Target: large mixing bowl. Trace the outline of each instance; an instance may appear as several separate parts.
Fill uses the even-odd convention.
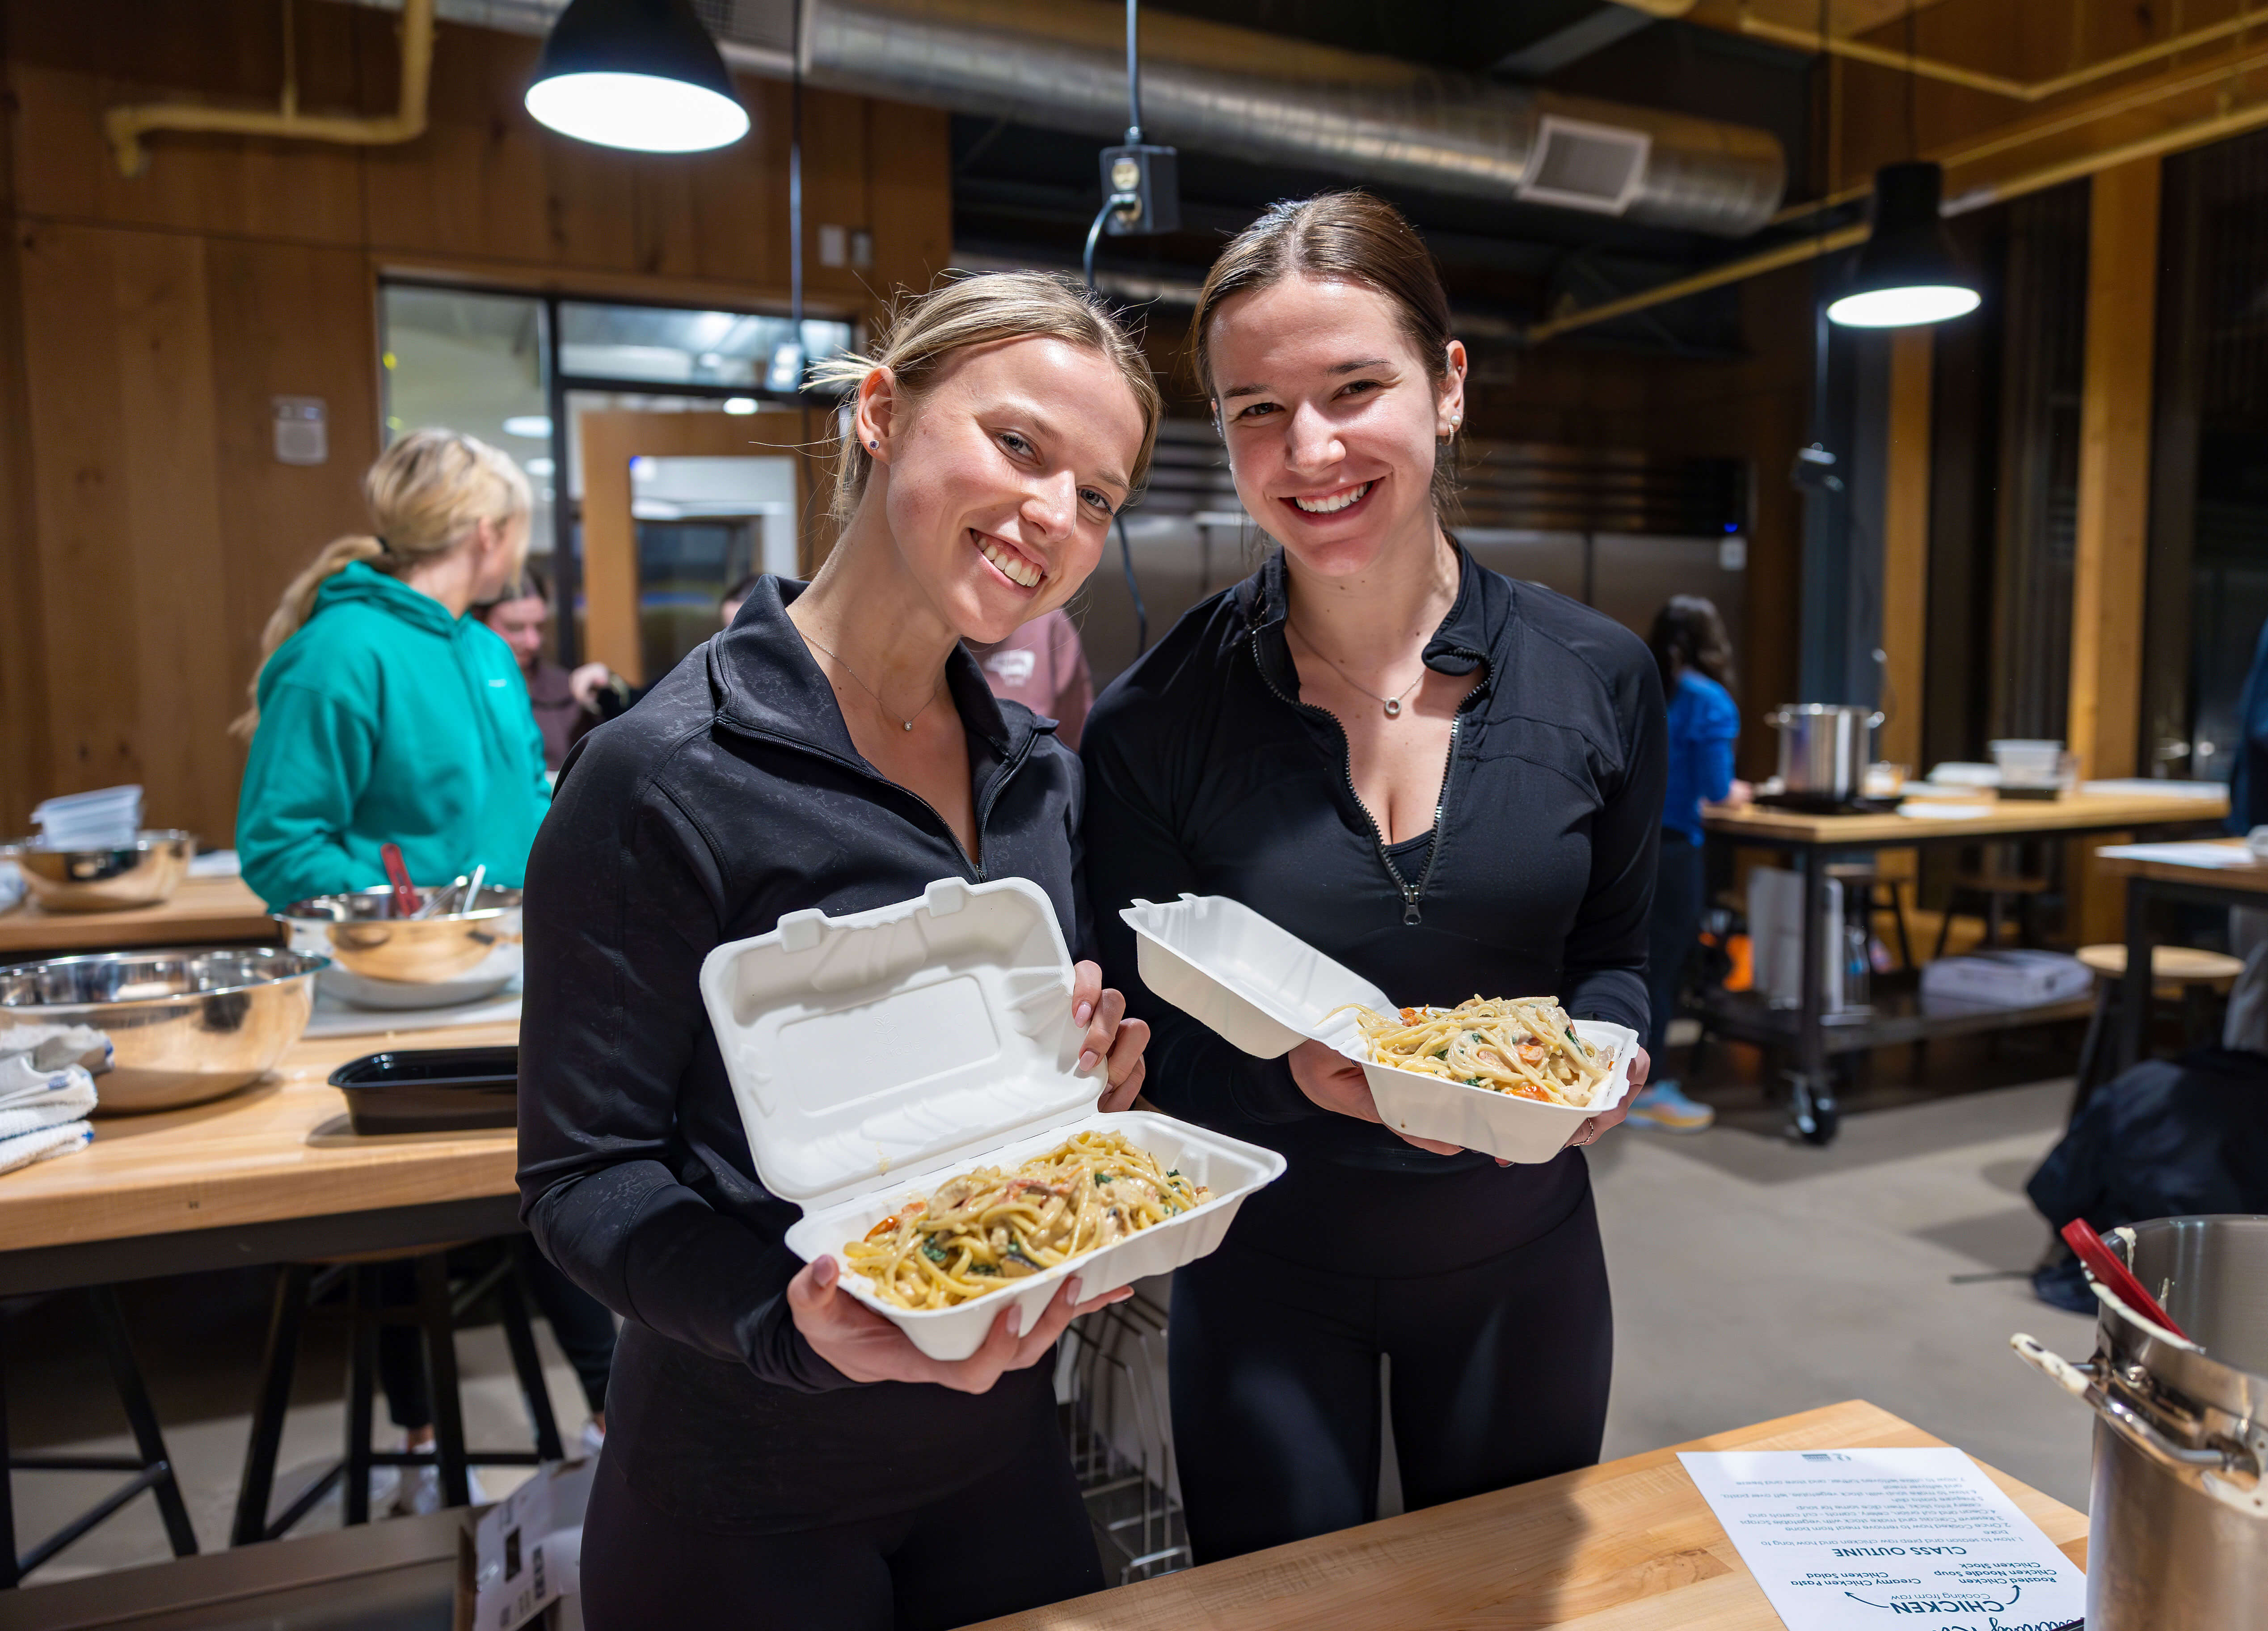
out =
[[[392,889],[378,889],[322,897],[293,904],[276,914],[295,950],[329,957],[335,966],[322,979],[326,989],[358,1006],[382,1007],[444,1007],[475,1000],[500,990],[520,971],[521,890],[484,886],[468,910],[444,911],[422,919],[400,917]],[[460,886],[416,890],[420,906],[438,894],[446,904],[457,905]]]
[[[0,845],[0,859],[15,860],[34,899],[48,911],[74,912],[120,910],[158,904],[170,897],[184,879],[195,850],[195,837],[184,830],[143,830],[130,845],[87,849],[50,846],[39,838],[26,838]]]
[[[261,1078],[303,1033],[313,1005],[313,980],[327,960],[275,948],[203,948],[87,955],[0,969],[0,1029],[12,1022],[90,1026],[104,1033],[113,1044],[113,1066],[97,1080],[100,1113],[129,1113],[173,1108],[217,1097]]]

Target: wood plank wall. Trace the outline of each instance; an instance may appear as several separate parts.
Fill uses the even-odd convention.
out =
[[[149,817],[232,843],[241,751],[225,733],[256,664],[258,635],[284,582],[328,537],[364,527],[358,479],[379,446],[375,294],[381,272],[416,270],[518,288],[659,300],[776,304],[786,299],[786,86],[743,80],[753,136],[721,154],[668,158],[610,153],[543,132],[519,107],[537,41],[443,24],[437,41],[430,129],[416,143],[378,149],[157,134],[144,175],[121,178],[100,136],[104,107],[180,94],[251,104],[272,101],[282,76],[280,15],[272,0],[108,0],[92,7],[0,0],[7,116],[0,133],[0,196],[11,229],[0,259],[0,830],[19,830],[39,798],[128,779],[145,784]],[[924,287],[951,253],[946,115],[814,91],[805,101],[806,219],[872,230],[876,263],[864,272],[805,262],[814,310],[863,316],[895,285]],[[297,13],[302,103],[312,109],[380,112],[393,106],[399,64],[393,15],[306,0]],[[330,459],[313,468],[272,459],[269,398],[320,395],[329,409]]]

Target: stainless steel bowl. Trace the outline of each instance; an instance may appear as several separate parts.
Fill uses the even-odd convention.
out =
[[[296,949],[328,956],[344,970],[365,979],[423,986],[455,985],[520,941],[520,889],[482,887],[468,910],[443,912],[422,919],[399,917],[392,890],[382,889],[327,896],[293,904],[275,915]],[[416,891],[421,907],[436,894],[451,897],[454,885]],[[505,969],[496,984],[500,987],[518,969]]]
[[[52,847],[34,838],[0,845],[0,858],[16,860],[35,901],[51,911],[84,912],[121,910],[158,904],[170,897],[184,879],[195,850],[195,836],[184,830],[142,830],[131,845],[89,849]]]
[[[113,1066],[97,1080],[100,1113],[135,1113],[200,1103],[247,1085],[270,1070],[306,1027],[313,999],[313,981],[327,960],[275,948],[195,948],[79,956],[0,969],[0,1028],[12,1022],[90,1026],[103,1032],[113,1044]]]

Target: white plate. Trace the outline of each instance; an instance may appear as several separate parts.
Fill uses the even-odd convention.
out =
[[[939,879],[919,898],[835,919],[813,911],[786,914],[771,934],[718,947],[704,960],[700,984],[760,1178],[772,1193],[805,1208],[785,1242],[806,1259],[836,1251],[905,1200],[978,1166],[1012,1167],[1088,1125],[1121,1128],[1134,1143],[1216,1191],[1208,1204],[995,1294],[950,1310],[912,1312],[883,1303],[847,1267],[842,1284],[938,1359],[967,1358],[1005,1307],[1024,1306],[1028,1318],[1073,1273],[1091,1296],[1216,1250],[1243,1197],[1284,1171],[1276,1153],[1150,1112],[1098,1113],[1102,1076],[1076,1070],[1085,1030],[1071,1019],[1072,963],[1046,892],[1013,877],[983,884]]]
[[[1396,1007],[1384,992],[1241,903],[1226,897],[1184,895],[1176,902],[1158,904],[1138,900],[1120,915],[1137,934],[1138,969],[1151,992],[1197,1018],[1245,1052],[1263,1058],[1278,1058],[1305,1039],[1319,1040],[1361,1066],[1386,1125],[1414,1136],[1451,1142],[1521,1164],[1550,1161],[1589,1117],[1619,1105],[1626,1095],[1638,1037],[1626,1027],[1594,1020],[1576,1021],[1577,1035],[1609,1052],[1613,1067],[1589,1105],[1576,1107],[1531,1100],[1373,1062],[1352,1013],[1334,1011],[1355,1002],[1385,1013]]]

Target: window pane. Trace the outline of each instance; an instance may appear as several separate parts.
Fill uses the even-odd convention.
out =
[[[782,392],[796,389],[794,380],[775,371],[774,361],[795,332],[791,321],[780,316],[564,301],[561,307],[561,372],[571,376],[678,384],[733,386]],[[847,350],[851,339],[849,323],[807,319],[801,327],[806,356],[814,360]]]
[[[531,528],[531,554],[546,565],[553,546],[553,468],[544,375],[542,304],[534,299],[387,284],[381,290],[386,429],[387,440],[409,430],[438,426],[464,432],[506,452],[526,471],[537,502]]]
[[[718,628],[721,596],[754,572],[793,577],[797,571],[795,454],[736,457],[640,456],[630,461],[638,566],[639,622],[644,673],[650,680],[660,676]]]

